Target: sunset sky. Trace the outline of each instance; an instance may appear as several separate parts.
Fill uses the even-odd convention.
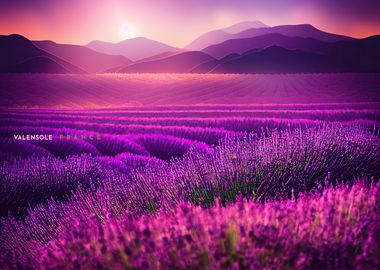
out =
[[[35,40],[49,39],[62,43],[85,44],[92,40],[101,40],[115,42],[134,37],[143,36],[163,42],[173,46],[182,47],[186,45],[201,34],[207,31],[228,26],[239,21],[252,20],[259,20],[269,25],[309,23],[323,30],[358,37],[363,37],[380,33],[380,17],[377,13],[380,9],[380,1],[376,0],[265,0],[193,0],[189,1],[177,0],[67,0],[16,0],[6,1],[0,0],[0,34],[18,33]]]

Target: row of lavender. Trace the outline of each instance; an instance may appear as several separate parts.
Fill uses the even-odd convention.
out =
[[[0,139],[3,146],[0,152],[0,160],[10,160],[16,157],[46,156],[50,154],[63,158],[69,155],[74,155],[86,153],[96,156],[114,156],[125,152],[145,156],[152,156],[166,160],[175,157],[182,157],[189,149],[192,144],[205,149],[209,146],[217,145],[220,140],[226,137],[238,136],[246,132],[260,133],[275,130],[281,131],[289,129],[316,127],[328,122],[349,125],[357,124],[377,130],[380,116],[376,103],[357,103],[349,106],[345,104],[311,104],[309,108],[305,105],[241,105],[229,106],[225,105],[167,106],[133,107],[122,109],[66,110],[8,110],[0,112]],[[13,134],[72,134],[80,135],[88,133],[102,133],[102,142],[81,140],[73,141],[55,141],[53,143],[14,141]]]
[[[283,104],[258,103],[248,104],[231,104],[230,102],[225,104],[200,104],[182,105],[176,104],[135,106],[107,107],[94,108],[86,110],[78,108],[60,109],[39,108],[38,110],[31,108],[23,108],[21,112],[35,113],[33,114],[50,113],[54,114],[58,113],[65,114],[100,114],[107,113],[111,114],[115,113],[147,111],[193,111],[216,110],[227,110],[231,111],[242,110],[327,110],[348,109],[352,110],[367,109],[378,109],[380,104],[379,102],[352,102],[346,103],[342,102],[336,103],[332,102],[326,103],[305,103]],[[6,111],[15,112],[20,112],[20,108],[10,108]]]
[[[379,263],[371,254],[376,248],[374,230],[379,224],[374,202],[378,196],[377,180],[380,175],[380,145],[378,129],[379,112],[374,104],[355,104],[347,111],[343,105],[316,105],[315,112],[302,107],[279,109],[275,118],[266,118],[271,109],[236,106],[194,106],[187,109],[179,106],[115,110],[111,109],[78,111],[8,110],[0,113],[0,161],[0,213],[2,217],[0,225],[0,264],[10,269],[19,268],[44,269],[68,268],[101,269],[107,268],[142,269],[150,268],[167,269],[199,269],[238,268],[243,269],[276,267],[305,268],[316,262],[323,268],[350,268],[344,261],[358,265]],[[54,134],[55,141],[18,141],[13,138],[14,134]],[[100,134],[102,140],[58,140],[59,134],[90,134]],[[319,203],[325,206],[303,218],[294,214],[310,204]],[[210,219],[216,210],[221,216],[240,215],[246,219],[236,222],[220,219],[214,224]],[[254,230],[252,239],[239,228],[250,219]],[[268,227],[252,220],[252,212],[243,212],[243,207],[266,219]],[[324,229],[330,231],[339,223],[342,231],[322,237]],[[326,202],[331,200],[349,202],[338,209],[331,203]],[[300,193],[322,193],[325,189],[327,193],[300,199]],[[371,195],[369,205],[359,195],[356,201],[354,193]],[[237,197],[256,202],[233,205]],[[282,210],[290,214],[289,218],[279,217]],[[235,113],[252,114],[257,116],[231,116]],[[313,232],[303,230],[304,226],[314,226]],[[199,216],[199,224],[191,223],[195,215]],[[157,226],[165,220],[169,223],[165,228]],[[195,208],[188,204],[201,206],[210,210]],[[289,199],[298,199],[298,203],[290,203]],[[341,182],[354,188],[341,187]],[[153,239],[157,246],[150,250]],[[306,242],[302,240],[306,234],[310,235]],[[94,229],[83,228],[90,223]],[[349,233],[360,239],[348,238]],[[216,246],[214,242],[223,243],[222,247]],[[251,257],[252,252],[263,254]],[[183,255],[190,260],[179,260]],[[203,238],[211,241],[201,244]],[[158,250],[178,251],[164,253]],[[283,202],[267,204],[274,200]],[[198,117],[190,117],[193,111]],[[148,222],[153,227],[144,227]],[[357,177],[368,180],[357,181]]]
[[[360,127],[330,125],[324,127],[273,133],[269,136],[252,135],[227,139],[211,151],[203,153],[193,148],[183,159],[173,160],[169,163],[154,160],[143,169],[131,170],[127,174],[101,165],[105,160],[113,163],[118,158],[120,162],[114,166],[126,166],[125,159],[135,168],[139,162],[134,156],[122,155],[117,158],[95,158],[89,156],[75,157],[63,161],[55,158],[34,158],[20,162],[6,164],[1,167],[2,188],[1,203],[3,213],[13,210],[21,219],[9,217],[1,221],[0,245],[4,253],[2,258],[8,265],[25,253],[31,261],[35,256],[36,245],[41,247],[74,223],[74,216],[84,220],[92,216],[101,223],[109,218],[120,217],[129,214],[135,217],[146,214],[171,212],[180,202],[187,202],[205,207],[213,206],[218,199],[223,206],[235,202],[237,196],[250,200],[261,202],[299,198],[300,194],[317,190],[321,192],[331,184],[336,186],[343,181],[347,184],[353,184],[350,180],[359,175],[373,176],[374,182],[380,176],[380,143],[378,135]],[[25,211],[19,210],[20,205]]]
[[[125,176],[142,167],[166,171],[169,165],[175,173],[174,178],[180,179],[182,186],[177,189],[182,192],[193,190],[198,192],[190,195],[186,194],[184,198],[204,202],[207,198],[221,195],[220,191],[216,192],[220,187],[224,192],[234,188],[250,196],[252,192],[260,199],[261,193],[265,194],[264,198],[279,196],[278,188],[288,196],[291,189],[296,192],[309,189],[315,185],[315,181],[325,178],[327,172],[334,172],[334,178],[350,178],[364,172],[370,175],[376,175],[376,169],[379,164],[379,145],[377,133],[359,126],[347,126],[334,124],[303,130],[299,129],[282,132],[272,132],[270,136],[246,135],[226,137],[219,146],[213,148],[202,144],[179,139],[176,145],[174,139],[165,143],[165,137],[155,136],[144,136],[145,147],[121,137],[106,137],[102,140],[93,142],[97,149],[92,144],[82,141],[63,141],[59,143],[40,141],[36,144],[46,147],[35,146],[29,149],[26,144],[8,138],[1,141],[13,147],[19,142],[21,149],[11,148],[15,151],[30,151],[32,158],[7,162],[0,167],[1,185],[1,216],[10,211],[15,214],[18,208],[42,202],[51,196],[60,197],[69,193],[79,185],[87,187],[93,182],[107,182],[108,172],[116,171]],[[71,154],[70,149],[76,150],[77,155],[88,150],[89,155],[66,157]],[[185,156],[185,159],[166,161],[172,158]],[[224,179],[225,175],[234,175],[233,179]],[[55,154],[61,158],[54,158],[50,153]],[[192,187],[194,183],[198,183],[197,188]],[[149,156],[153,153],[156,157]]]
[[[196,119],[231,118],[235,117],[242,118],[266,118],[297,119],[324,120],[333,121],[348,121],[357,119],[380,120],[380,109],[347,109],[310,110],[290,109],[283,110],[279,109],[263,110],[233,110],[226,108],[219,110],[167,110],[157,110],[153,111],[149,110],[133,111],[122,110],[102,111],[66,112],[45,112],[41,113],[8,111],[6,112],[0,112],[1,119],[9,119],[28,120],[35,119],[57,121],[68,121],[66,120],[99,123],[106,122],[110,123],[129,124],[128,120],[138,119],[137,120],[146,118],[152,122],[157,119],[171,120],[178,119],[183,121]]]
[[[209,209],[202,209],[187,203],[182,203],[174,209],[172,214],[161,213],[155,216],[144,216],[139,220],[127,214],[117,218],[109,216],[101,220],[93,216],[85,217],[71,217],[71,226],[65,232],[45,246],[36,245],[34,253],[21,253],[17,260],[7,259],[6,264],[10,269],[15,267],[35,269],[220,269],[378,269],[380,262],[377,251],[380,247],[378,202],[380,190],[379,184],[361,180],[351,187],[339,186],[336,190],[330,187],[323,192],[293,200],[268,203],[264,205],[240,200],[236,204],[223,207],[219,205]]]
[[[191,118],[185,119],[174,117],[167,121],[167,117],[141,118],[119,116],[131,110],[110,109],[79,111],[62,111],[10,110],[0,113],[0,116],[5,116],[0,125],[0,141],[2,145],[0,153],[0,160],[13,162],[16,166],[14,176],[21,170],[17,167],[26,167],[34,173],[25,172],[25,175],[33,175],[36,170],[33,164],[27,165],[30,160],[22,161],[16,161],[21,158],[37,158],[45,157],[50,168],[70,168],[72,163],[78,163],[79,173],[73,172],[69,174],[70,179],[62,180],[69,185],[62,184],[56,185],[64,191],[56,192],[46,192],[41,200],[41,195],[25,194],[16,188],[14,193],[9,193],[6,188],[3,189],[6,194],[4,198],[18,192],[20,197],[24,198],[23,204],[16,199],[11,203],[5,201],[2,205],[1,216],[10,211],[17,214],[18,208],[30,204],[29,196],[36,201],[31,206],[57,193],[58,198],[65,195],[82,182],[90,183],[90,179],[106,178],[100,176],[99,168],[106,170],[116,170],[122,173],[128,173],[147,164],[164,164],[174,158],[181,158],[192,149],[192,153],[212,153],[212,146],[227,138],[244,138],[246,132],[265,133],[270,134],[273,130],[282,131],[313,128],[332,129],[338,127],[363,126],[375,135],[378,129],[377,110],[371,109],[372,103],[359,103],[353,105],[351,110],[343,110],[347,104],[315,104],[316,108],[315,113],[320,109],[324,109],[320,114],[326,113],[326,108],[333,115],[340,116],[329,121],[315,121],[307,119],[297,119],[297,114],[290,119],[237,117],[227,118],[223,116],[227,113],[236,111],[241,112],[241,107],[254,108],[260,105],[247,105],[229,106],[222,105],[192,106],[188,108],[187,113],[198,112],[199,107],[204,109],[203,112],[214,112],[216,106],[222,113],[220,117]],[[54,134],[54,141],[20,141],[13,138],[14,134]],[[102,136],[100,140],[66,139],[59,139],[59,134],[81,135],[95,133]],[[314,113],[311,110],[305,110],[304,105],[294,105],[294,110],[285,113]],[[154,114],[165,108],[170,108],[172,112],[184,112],[181,106],[156,107]],[[66,162],[69,166],[63,165],[67,157],[80,155],[88,153],[91,157],[80,158],[77,160],[69,158]],[[346,122],[335,122],[345,114],[355,121]],[[21,186],[39,186],[37,178],[28,184],[22,182]],[[131,125],[120,122],[123,118],[140,124]],[[47,171],[43,174],[54,179],[58,170],[52,173]],[[139,108],[139,112],[150,112],[149,108]],[[63,159],[63,161],[52,159],[53,156]],[[76,121],[78,117],[84,117],[83,121]],[[374,120],[368,120],[370,115],[374,115]],[[64,117],[67,121],[62,121],[60,117]],[[284,105],[278,105],[280,110]],[[89,116],[92,112],[96,116]],[[4,164],[3,169],[8,167]]]

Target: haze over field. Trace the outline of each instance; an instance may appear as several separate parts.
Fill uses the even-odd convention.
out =
[[[84,75],[26,74],[0,74],[0,95],[4,98],[0,99],[0,107],[4,108],[8,107],[15,108],[19,107],[34,108],[96,108],[153,105],[206,104],[247,104],[300,103],[379,102],[380,98],[379,86],[380,74],[294,74],[272,75],[192,74],[142,74]]]

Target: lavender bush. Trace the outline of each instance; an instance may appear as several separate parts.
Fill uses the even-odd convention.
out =
[[[131,135],[127,137],[141,144],[148,150],[151,155],[160,159],[165,160],[169,160],[176,157],[181,157],[191,149],[197,152],[204,153],[208,153],[213,150],[207,145],[203,143],[186,139],[182,139],[171,136],[157,135],[153,135],[145,134],[143,135],[137,135],[133,136]]]
[[[264,205],[239,199],[237,203],[223,207],[219,205],[209,209],[205,209],[181,202],[171,213],[160,213],[154,216],[148,215],[137,219],[128,213],[118,218],[111,216],[102,221],[96,218],[71,216],[71,226],[63,231],[57,239],[37,248],[31,253],[23,254],[17,258],[8,257],[6,263],[10,268],[14,266],[41,269],[227,269],[378,269],[380,262],[377,251],[380,247],[378,199],[380,185],[373,182],[359,181],[351,187],[340,186],[336,189],[329,187],[320,194],[316,193],[293,200],[270,202]]]
[[[37,146],[26,141],[19,141],[12,138],[4,138],[0,137],[0,143],[1,147],[2,155],[0,155],[0,162],[9,161],[13,160],[16,157],[22,158],[35,157],[46,157],[52,154],[49,151],[42,147]]]
[[[379,112],[377,103],[331,104],[295,104],[164,106],[153,106],[84,110],[8,110],[0,112],[0,216],[0,269],[278,269],[378,269],[379,213],[378,209],[380,167]],[[32,134],[37,133],[61,134],[100,133],[101,140],[46,142],[28,142],[9,139],[15,134]]]
[[[361,174],[379,177],[379,136],[359,127],[324,126],[318,129],[300,130],[284,132],[276,132],[269,136],[258,137],[254,134],[243,138],[227,139],[219,146],[214,148],[212,152],[202,153],[198,151],[192,151],[183,158],[169,163],[155,162],[146,167],[124,173],[120,170],[113,170],[102,165],[97,167],[104,176],[98,183],[90,182],[87,189],[81,186],[63,201],[54,199],[46,200],[52,187],[43,187],[38,191],[43,194],[39,199],[46,202],[28,210],[25,218],[19,221],[10,217],[1,221],[0,245],[6,254],[12,253],[16,256],[34,249],[34,243],[44,245],[56,236],[67,226],[72,224],[71,216],[80,216],[85,219],[92,216],[102,221],[111,216],[122,216],[125,212],[137,216],[162,212],[171,212],[179,202],[188,202],[205,207],[214,206],[219,199],[222,205],[228,205],[240,197],[261,202],[299,198],[301,193],[308,192],[316,189],[322,191],[329,185],[339,186],[343,182],[350,184],[349,179]],[[15,176],[23,180],[17,188],[13,189],[11,180],[7,180],[9,188],[4,190],[22,190],[31,180],[17,176],[18,168],[8,178]],[[121,161],[126,160],[125,167],[132,158],[129,153],[114,157]],[[83,183],[80,179],[64,189],[67,195],[70,187],[75,189],[75,183]],[[58,172],[64,182],[66,172]],[[47,166],[46,175],[50,174],[49,170],[55,166]],[[88,157],[86,161],[93,165],[93,159]],[[53,178],[46,183],[56,183]],[[89,174],[84,171],[84,177]]]
[[[59,199],[68,194],[80,185],[85,188],[90,186],[91,182],[99,182],[105,177],[104,170],[97,161],[88,156],[76,156],[67,158],[65,161],[52,157],[42,158],[33,158],[21,160],[15,160],[11,162],[7,162],[0,166],[0,216],[4,216],[10,212],[15,215],[19,215],[25,213],[25,207],[34,207],[36,204],[44,202],[51,197]]]

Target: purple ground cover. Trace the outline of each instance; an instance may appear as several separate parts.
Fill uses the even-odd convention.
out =
[[[189,106],[178,105],[142,106],[115,108],[58,110],[46,109],[8,109],[0,111],[0,266],[6,269],[322,269],[377,269],[380,265],[377,255],[380,239],[377,233],[380,225],[378,212],[380,165],[379,114],[378,103],[316,103],[312,104],[199,105]],[[101,140],[17,141],[12,138],[13,134],[47,134],[97,134]]]
[[[29,246],[36,248],[32,253],[22,253],[15,259],[9,253],[4,265],[44,269],[65,269],[69,268],[100,269],[291,269],[376,269],[380,264],[377,252],[379,248],[379,215],[378,208],[379,184],[361,180],[350,186],[341,185],[335,188],[329,187],[321,192],[315,192],[297,199],[261,204],[238,199],[236,203],[224,207],[219,204],[211,208],[206,209],[182,202],[169,213],[159,213],[136,218],[134,214],[124,213],[121,217],[107,216],[101,219],[97,216],[72,216],[70,226],[54,240],[43,246],[33,244]]]

